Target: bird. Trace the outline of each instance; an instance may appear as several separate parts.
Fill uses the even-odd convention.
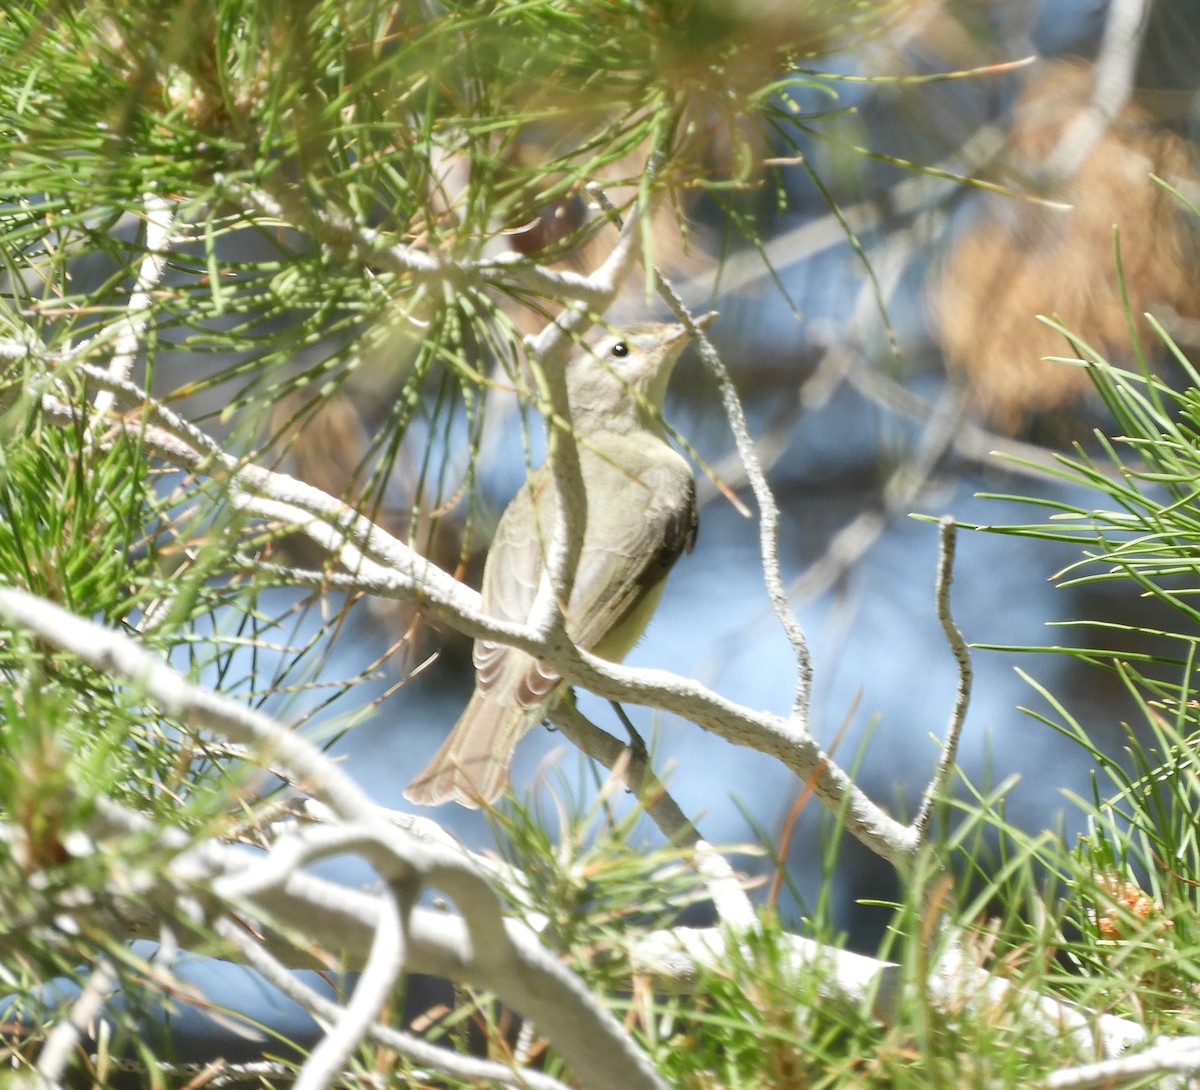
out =
[[[564,619],[566,633],[578,647],[611,661],[621,661],[641,636],[662,595],[666,579],[676,560],[695,546],[698,523],[694,477],[689,463],[667,440],[661,413],[671,372],[690,335],[681,324],[644,322],[609,331],[567,362],[565,375],[570,422],[579,456],[584,515],[581,547]],[[493,804],[507,787],[511,760],[519,740],[546,717],[567,686],[555,670],[524,651],[484,638],[473,643],[475,685],[467,706],[439,750],[409,784],[404,795],[414,805],[436,805],[452,800],[471,809]],[[546,576],[543,548],[554,524],[558,497],[548,464],[543,464],[517,493],[500,518],[483,569],[481,611],[499,621],[525,623]]]

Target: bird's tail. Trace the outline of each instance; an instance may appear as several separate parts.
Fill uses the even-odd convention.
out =
[[[437,805],[453,799],[470,809],[495,802],[507,785],[509,767],[518,740],[544,716],[544,707],[522,708],[509,698],[501,700],[487,697],[476,690],[460,718],[444,743],[422,771],[411,781],[404,793],[409,802],[419,805]]]

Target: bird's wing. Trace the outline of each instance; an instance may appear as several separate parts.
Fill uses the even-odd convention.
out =
[[[694,482],[684,460],[645,461],[635,473],[602,457],[590,468],[591,474],[612,474],[608,487],[589,490],[588,526],[575,577],[567,618],[567,633],[578,646],[620,659],[641,634],[669,570],[682,553],[692,551],[697,525]],[[484,610],[496,619],[521,623],[527,619],[539,587],[543,566],[543,542],[552,530],[555,502],[545,469],[515,497],[500,522],[486,564],[482,597]],[[488,694],[508,688],[515,703],[530,709],[545,701],[561,679],[555,670],[524,654],[490,640],[477,640],[473,652],[477,688]],[[606,637],[629,621],[631,630],[615,643],[606,646]],[[523,528],[537,524],[541,532],[534,541]],[[596,503],[595,495],[608,497],[603,505]],[[645,616],[634,616],[643,607]]]
[[[527,620],[537,594],[543,568],[542,535],[551,533],[555,506],[548,472],[544,467],[532,481],[523,486],[502,515],[486,560],[482,591],[483,611],[498,620],[522,624]],[[512,687],[511,698],[521,707],[532,708],[545,701],[560,679],[558,675],[523,653],[491,640],[481,639],[474,643],[473,660],[476,670],[476,689],[485,694],[499,694],[507,685]],[[541,531],[530,538],[529,527],[538,527]],[[510,676],[515,669],[519,676]]]
[[[620,659],[639,638],[670,570],[680,555],[693,549],[697,525],[694,480],[682,459],[644,467],[625,487],[602,490],[610,498],[607,507],[599,509],[592,503],[588,510],[589,530],[580,557],[568,613],[567,632],[579,647]],[[630,621],[633,629],[613,646],[606,646],[606,638]],[[585,543],[595,536],[602,543],[595,548]],[[645,603],[645,616],[633,619]]]

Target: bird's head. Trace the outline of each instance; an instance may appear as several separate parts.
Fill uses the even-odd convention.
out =
[[[637,323],[618,330],[609,331],[571,360],[567,370],[567,383],[573,421],[584,430],[626,431],[647,427],[658,430],[656,419],[662,408],[668,383],[675,363],[690,338],[684,325],[669,323]],[[715,313],[701,318],[699,324],[707,325]]]

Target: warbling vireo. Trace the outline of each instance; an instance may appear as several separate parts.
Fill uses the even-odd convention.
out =
[[[565,617],[565,630],[578,647],[619,662],[639,639],[660,598],[668,572],[681,553],[692,551],[697,527],[694,480],[688,462],[667,443],[660,417],[670,373],[689,336],[682,325],[645,323],[606,336],[568,363],[566,377],[571,419],[579,455],[586,514],[578,563]],[[474,643],[475,689],[468,705],[444,744],[404,792],[412,803],[434,805],[453,799],[470,808],[494,802],[506,786],[510,761],[519,739],[544,718],[565,687],[558,673],[528,654],[484,638]],[[500,519],[482,574],[482,609],[492,617],[509,622],[525,622],[545,575],[543,556],[554,523],[557,497],[546,465],[514,497]]]

